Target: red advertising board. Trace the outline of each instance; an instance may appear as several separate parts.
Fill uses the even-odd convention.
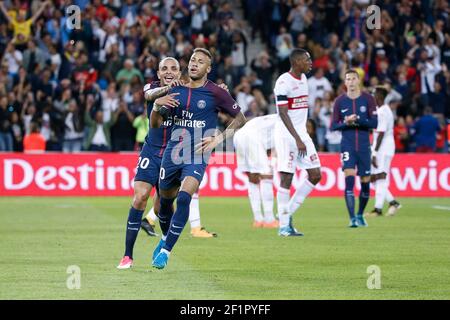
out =
[[[68,154],[56,153],[34,154],[12,153],[0,153],[0,196],[130,196],[133,192],[132,186],[137,162],[137,153],[90,153]],[[450,197],[450,155],[444,154],[398,154],[393,159],[390,177],[390,190],[395,196],[424,197]],[[200,188],[202,196],[226,196],[230,197],[247,195],[247,179],[245,175],[237,170],[234,153],[215,154],[211,159],[211,163],[208,167]],[[338,154],[319,154],[322,165],[322,180],[313,192],[311,196],[342,196],[344,188],[344,177],[340,167],[340,159]],[[298,171],[294,178],[293,185],[298,186],[305,177],[306,172]],[[275,177],[275,188],[279,178]]]

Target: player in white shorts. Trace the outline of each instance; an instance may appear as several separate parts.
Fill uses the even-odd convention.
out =
[[[376,131],[374,133],[372,152],[371,182],[375,184],[375,209],[366,215],[374,217],[382,215],[382,209],[385,201],[389,202],[388,216],[393,216],[401,206],[394,198],[389,189],[389,180],[388,178],[390,170],[391,162],[395,153],[395,144],[393,132],[394,126],[394,115],[389,105],[384,103],[386,97],[388,93],[386,88],[382,87],[376,87],[375,92],[375,97],[378,107],[377,111],[378,117],[378,123]]]
[[[290,61],[291,67],[290,71],[283,74],[276,81],[274,92],[279,116],[275,125],[274,133],[275,145],[277,156],[277,169],[280,175],[280,184],[277,195],[278,212],[280,225],[279,236],[302,236],[303,234],[295,229],[292,224],[292,214],[298,209],[315,186],[321,179],[320,162],[317,152],[313,143],[307,132],[306,125],[308,114],[308,85],[306,75],[312,69],[312,63],[310,55],[306,50],[295,48],[290,55]],[[297,165],[302,169],[307,170],[308,178],[296,191],[290,200],[290,188]]]
[[[279,225],[273,214],[273,202],[274,198],[273,191],[273,169],[267,152],[273,148],[273,131],[276,120],[279,117],[275,114],[255,118],[246,123],[242,128],[235,133],[233,140],[236,151],[238,169],[246,174],[249,179],[248,190],[248,194],[254,218],[253,227],[258,228],[278,228]],[[261,212],[261,205],[263,209]]]

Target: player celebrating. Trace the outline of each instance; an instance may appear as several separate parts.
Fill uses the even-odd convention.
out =
[[[275,114],[255,118],[246,123],[233,137],[234,145],[236,149],[238,169],[246,174],[249,178],[248,191],[248,195],[254,217],[253,227],[258,228],[278,228],[279,224],[275,219],[273,213],[273,172],[267,152],[273,148],[273,129],[278,116]],[[264,217],[261,212],[261,203],[263,208]]]
[[[369,130],[376,128],[377,124],[376,103],[373,97],[369,94],[365,92],[361,92],[359,75],[355,70],[351,69],[345,72],[345,84],[347,91],[335,100],[333,113],[332,130],[342,130],[341,151],[341,158],[343,165],[343,169],[345,176],[345,199],[350,218],[350,222],[349,227],[368,226],[364,218],[363,213],[370,196],[370,171],[371,155],[369,137]],[[357,173],[361,180],[361,189],[359,197],[359,209],[356,217],[355,215],[355,208],[354,189],[356,172],[354,167],[357,167]]]
[[[162,156],[167,144],[167,136],[172,124],[172,120],[168,119],[158,128],[150,128],[145,140],[145,143],[141,151],[138,162],[137,171],[134,181],[134,196],[132,205],[130,209],[127,224],[125,251],[124,255],[117,268],[120,269],[127,269],[133,266],[133,247],[139,231],[140,225],[150,235],[156,235],[153,226],[146,223],[146,219],[141,220],[144,211],[148,201],[149,196],[153,187],[157,187]],[[157,103],[176,106],[178,102],[171,96],[165,96],[170,88],[181,84],[180,77],[181,75],[179,63],[175,58],[168,57],[160,61],[157,73],[160,82],[155,82],[148,84],[144,87],[144,95],[146,100],[152,102],[157,101]],[[159,201],[158,193],[155,193],[154,205],[158,213]],[[151,110],[150,107],[147,113],[150,117]],[[192,212],[199,212],[197,207]]]
[[[159,184],[160,190],[160,209],[159,218],[163,236],[153,253],[153,267],[163,269],[167,264],[169,256],[187,221],[189,214],[189,206],[193,194],[197,190],[205,172],[210,152],[219,144],[234,133],[245,122],[245,118],[239,107],[229,93],[207,79],[207,75],[211,70],[212,57],[208,50],[198,47],[191,56],[188,67],[190,82],[185,86],[176,87],[170,90],[170,96],[177,97],[180,105],[171,105],[170,111],[173,117],[173,129],[161,163]],[[219,110],[227,113],[234,119],[224,132],[215,136]],[[151,126],[154,127],[163,122],[167,109],[156,103],[151,116]],[[176,197],[177,210],[173,213],[173,203]]]
[[[275,147],[277,155],[277,169],[280,175],[280,186],[277,193],[277,201],[280,227],[279,236],[302,236],[303,234],[295,229],[292,224],[292,215],[301,205],[305,199],[321,179],[320,161],[313,142],[307,132],[306,125],[308,114],[308,85],[305,73],[311,72],[312,64],[310,55],[306,50],[295,48],[290,55],[290,61],[291,67],[290,71],[283,74],[277,79],[274,90],[279,118],[278,116],[274,131]],[[297,164],[308,172],[308,177],[296,191],[290,200],[290,189]]]
[[[375,184],[375,209],[367,215],[374,217],[382,215],[382,208],[386,199],[389,203],[388,216],[392,216],[401,206],[394,198],[389,189],[389,182],[388,177],[390,170],[390,165],[395,152],[395,144],[393,132],[394,126],[394,115],[389,105],[384,103],[386,97],[388,93],[387,89],[383,87],[377,87],[375,90],[375,99],[379,108],[377,109],[378,123],[374,136],[372,150],[372,159],[371,182]]]

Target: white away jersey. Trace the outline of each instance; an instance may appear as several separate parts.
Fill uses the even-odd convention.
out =
[[[247,122],[239,131],[244,131],[252,138],[260,140],[263,144],[264,148],[267,150],[273,148],[273,130],[278,117],[277,113],[263,116],[256,117]]]
[[[309,137],[307,133],[306,126],[308,115],[308,85],[306,75],[302,74],[301,78],[298,78],[290,72],[286,72],[277,79],[274,90],[275,99],[277,108],[288,108],[288,115],[290,118],[294,127],[301,138],[305,137]],[[279,116],[276,125],[276,130],[280,130],[286,134],[291,136],[291,135]]]
[[[388,105],[385,104],[377,109],[378,119],[378,123],[376,131],[374,133],[373,146],[375,146],[378,136],[378,132],[384,132],[384,136],[378,152],[387,155],[394,155],[395,151],[395,144],[393,131],[394,127],[394,115],[392,111]]]

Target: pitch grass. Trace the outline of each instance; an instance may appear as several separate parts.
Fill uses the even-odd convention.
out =
[[[309,198],[296,217],[296,223],[307,235],[303,238],[279,238],[275,230],[251,229],[252,219],[248,202],[246,198],[201,198],[202,221],[206,227],[219,233],[216,239],[191,239],[187,225],[170,259],[167,268],[162,271],[150,268],[150,255],[158,239],[140,232],[135,249],[135,267],[130,270],[119,270],[115,268],[123,253],[125,224],[130,198],[0,198],[0,299],[450,299],[450,222],[449,199],[400,199],[403,205],[398,215],[392,218],[383,217],[369,219],[369,228],[348,229],[343,199],[321,198]],[[72,264],[81,268],[81,290],[70,290],[66,288],[67,268]],[[375,264],[381,268],[381,290],[367,289],[367,267]],[[433,209],[433,205],[443,206],[444,210]]]

